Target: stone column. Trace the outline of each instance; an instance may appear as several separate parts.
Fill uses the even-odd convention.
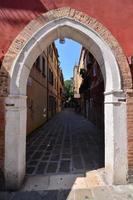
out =
[[[126,184],[127,182],[127,173],[128,169],[127,164],[127,116],[126,111],[127,107],[126,103],[126,99],[125,95],[123,91],[112,91],[110,92],[105,92],[105,170],[107,182],[110,184]]]
[[[6,114],[5,118],[6,122],[5,131],[5,175],[6,187],[9,189],[18,189],[20,186],[24,178],[25,174],[25,162],[26,158],[25,154],[26,150],[26,120],[27,116],[26,107],[26,96],[8,96],[5,101],[6,105]]]

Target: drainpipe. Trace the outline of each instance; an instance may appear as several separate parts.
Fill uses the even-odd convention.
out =
[[[48,63],[48,47],[46,51],[47,53],[47,122],[48,120],[48,110],[49,106],[48,108],[49,104],[49,100],[48,96],[49,92],[48,83],[48,68],[49,70]]]
[[[56,85],[57,89],[56,87],[57,93],[57,102],[56,109],[58,114],[58,63],[57,65],[57,81]]]
[[[58,97],[58,69],[59,65],[57,63],[57,112],[59,112],[58,105],[59,102]]]

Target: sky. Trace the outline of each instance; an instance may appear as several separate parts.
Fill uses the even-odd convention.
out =
[[[69,39],[65,39],[65,43],[64,44],[60,44],[58,39],[55,42],[55,44],[58,50],[59,58],[61,64],[60,65],[63,72],[64,78],[64,80],[67,80],[71,78],[72,76],[73,78],[73,68],[75,64],[78,64],[79,58],[80,57],[81,45],[78,43],[74,41]]]

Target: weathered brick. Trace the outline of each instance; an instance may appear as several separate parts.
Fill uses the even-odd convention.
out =
[[[131,172],[133,169],[133,134],[132,136],[133,130],[133,93],[131,92],[129,93],[127,93],[127,118],[128,134],[128,167],[130,172],[129,175],[129,179],[132,174]]]
[[[4,134],[5,130],[5,118],[4,113],[5,115],[4,108],[4,102],[5,98],[1,97],[0,100],[0,168],[2,169],[3,168],[4,160],[4,150],[5,138]]]

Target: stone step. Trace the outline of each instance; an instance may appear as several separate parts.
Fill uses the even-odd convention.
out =
[[[24,200],[68,200],[132,200],[133,198],[133,185],[123,185],[121,186],[102,186],[96,187],[89,189],[70,189],[48,190],[24,191],[8,192],[0,192],[0,200]]]
[[[0,192],[0,200],[33,200],[94,200],[93,195],[92,197],[92,192],[89,190],[81,189],[83,190],[72,190],[68,189],[70,190],[48,190],[30,191],[26,191],[10,192]]]
[[[81,188],[86,189],[87,187],[86,179],[83,174],[71,174],[67,175],[56,175],[44,176],[40,175],[31,176],[27,176],[24,185],[22,187],[21,191],[27,191],[48,190],[52,190],[69,189],[76,189],[78,188],[83,189]]]
[[[105,186],[105,183],[102,178],[103,170],[94,170],[86,173],[86,175],[84,174],[72,174],[52,175],[46,176],[40,175],[28,176],[27,175],[26,180],[21,190],[23,191],[40,190],[58,190],[63,189],[61,190],[72,189],[87,189],[101,186]]]
[[[105,186],[106,184],[104,178],[104,173],[105,175],[104,168],[96,170],[94,170],[90,171],[86,173],[86,179],[85,177],[88,188],[98,187],[101,186]]]

